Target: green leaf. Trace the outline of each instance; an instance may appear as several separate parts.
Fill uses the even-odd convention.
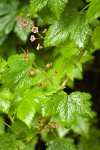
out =
[[[22,141],[26,139],[29,141],[29,140],[33,138],[36,134],[33,128],[29,129],[29,127],[24,123],[18,119],[17,118],[15,122],[14,120],[14,122],[11,126],[10,134],[11,133],[13,133],[13,131],[17,131],[14,133],[17,135],[15,135],[17,139],[21,140]]]
[[[56,16],[51,12],[49,7],[45,6],[47,7],[45,7],[38,13],[39,15],[43,20],[45,24],[53,24],[55,22],[56,18]],[[47,14],[49,15],[46,15]]]
[[[78,134],[81,134],[82,136],[89,137],[89,129],[90,125],[89,120],[90,119],[84,118],[77,116],[76,122],[71,126],[73,127],[71,127],[74,132]]]
[[[7,63],[4,59],[0,58],[0,73],[4,71],[7,65]]]
[[[67,41],[62,44],[60,48],[59,46],[54,48],[54,56],[61,55],[66,58],[71,57],[69,56],[77,55],[75,54],[79,52],[79,48],[77,48],[77,47],[68,37]]]
[[[1,35],[0,38],[0,46],[1,46],[7,37],[6,35]]]
[[[36,138],[32,139],[26,146],[26,150],[36,150],[36,144],[38,143],[38,139]]]
[[[0,5],[0,16],[8,14],[11,8],[12,7],[8,4],[4,2],[1,2]]]
[[[35,112],[34,103],[32,101],[28,100],[22,100],[20,103],[20,104],[17,111],[17,117],[25,123],[26,123],[26,126],[27,124],[30,128]]]
[[[96,28],[94,30],[92,38],[93,43],[95,47],[95,49],[100,49],[100,25],[98,26],[96,26]]]
[[[66,75],[72,80],[73,80],[75,69],[77,69],[81,71],[82,71],[82,65],[78,57],[76,56],[77,57],[74,56],[70,57],[70,58],[65,60],[66,68],[65,66]]]
[[[0,17],[0,33],[1,35],[8,34],[10,33],[14,26],[14,24],[16,20],[16,15],[18,4],[19,4],[18,1],[14,1],[8,4],[4,3],[1,3],[0,7],[1,6],[3,10]]]
[[[9,90],[5,88],[3,89],[2,87],[0,90],[0,110],[6,113],[8,113],[10,105],[10,103],[13,98],[13,96]]]
[[[73,80],[74,68],[73,62],[70,61],[70,57],[69,59],[66,59],[65,62],[65,68],[64,66],[67,76],[72,80]]]
[[[60,64],[59,66],[59,62],[57,67],[59,68],[55,68],[58,72],[57,76],[56,77],[58,81],[60,77],[60,81],[61,79],[61,78],[65,76],[66,75],[72,80],[73,80],[74,74],[75,69],[77,69],[81,71],[82,71],[82,66],[80,61],[77,56],[72,56],[68,58],[64,58],[60,60]]]
[[[9,150],[13,149],[14,150],[18,150],[18,148],[16,144],[16,141],[13,135],[11,134],[5,134],[1,136],[0,137],[0,150]]]
[[[55,90],[51,91],[53,90],[49,87],[43,87],[43,88],[38,86],[38,85],[32,87],[31,88],[24,91],[24,92],[22,91],[18,92],[18,91],[15,93],[14,94],[15,97],[13,103],[12,101],[12,105],[10,108],[11,115],[13,111],[14,113],[17,112],[17,117],[29,126],[30,126],[35,113],[36,112],[41,113],[42,111],[42,107],[44,100],[45,102],[47,98],[48,100],[48,95],[52,95],[53,93],[57,91],[58,90],[53,91]]]
[[[66,12],[64,12],[64,14],[62,16],[60,21],[56,20],[54,24],[50,26],[49,30],[47,32],[44,42],[44,46],[48,47],[49,46],[55,46],[61,43],[62,42],[64,42],[69,36],[70,34],[70,37],[75,43],[76,44],[81,48],[85,46],[89,40],[90,34],[91,34],[91,30],[89,26],[85,24],[85,13],[78,13],[76,9],[69,5],[68,4],[68,8],[66,8]]]
[[[84,54],[81,59],[80,61],[83,63],[85,63],[89,61],[94,59],[94,57],[87,49],[84,53]]]
[[[32,15],[33,15],[39,11],[44,7],[47,5],[48,0],[30,0],[30,11]]]
[[[82,137],[80,137],[79,142],[77,148],[79,150],[100,150],[100,130],[97,129],[93,127],[90,129],[89,137],[88,138]]]
[[[4,134],[5,132],[5,126],[4,121],[4,117],[0,115],[0,136]]]
[[[13,133],[11,132],[16,131],[17,135],[16,134],[17,139],[23,140],[27,137],[27,133],[29,133],[29,129],[27,125],[26,127],[26,124],[21,121],[19,119],[15,121],[14,122],[11,126],[11,131],[9,132]]]
[[[65,7],[68,2],[68,0],[61,0],[63,1],[59,0],[55,1],[56,0],[49,0],[48,2],[48,6],[49,6],[51,11],[55,14],[58,19],[60,18],[61,14]]]
[[[24,141],[16,140],[16,146],[21,150],[25,150],[25,146],[26,147],[24,143],[22,142]]]
[[[74,92],[70,94],[68,98],[70,102],[71,100],[74,104],[75,102],[76,107],[76,111],[79,116],[87,118],[89,117],[93,117],[93,112],[92,112],[90,107],[88,106],[91,106],[91,102],[89,101],[88,101],[91,97],[91,95],[87,93],[81,92],[83,93],[79,92]]]
[[[31,85],[32,79],[33,81],[33,76],[30,76],[29,72],[32,68],[32,61],[33,61],[35,57],[34,54],[30,53],[29,55],[28,53],[28,58],[29,60],[24,59],[24,55],[26,54],[18,55],[14,55],[10,57],[9,58],[7,62],[8,63],[8,67],[2,74],[2,81],[5,86],[10,88],[12,91],[17,90],[21,90],[19,89],[23,88],[23,90],[30,85]]]
[[[20,39],[24,42],[26,42],[28,38],[28,36],[30,32],[30,28],[26,27],[23,27],[21,30],[19,27],[19,22],[17,22],[15,27],[14,31]]]
[[[54,140],[47,143],[47,147],[48,146],[46,150],[76,150],[75,146],[74,145],[73,140],[69,138],[65,139],[59,140]]]
[[[79,116],[84,117],[84,118],[93,117],[93,113],[90,107],[88,106],[90,106],[90,102],[86,102],[92,97],[88,94],[83,92],[83,93],[78,92],[74,92],[72,93],[68,96],[65,92],[61,91],[60,91],[56,93],[44,100],[43,104],[42,107],[43,105],[42,112],[43,116],[52,116],[58,114],[61,124],[62,123],[68,127],[72,126],[76,121],[78,115]]]
[[[56,58],[56,59],[53,66],[54,66],[55,70],[57,70],[58,70],[58,75],[59,73],[59,71],[60,69],[62,73],[63,72],[67,72],[65,73],[68,77],[68,73],[70,73],[69,76],[69,78],[73,80],[73,78],[82,79],[82,65],[78,57],[79,56],[75,56],[77,52],[77,54],[79,53],[79,49],[75,47],[76,46],[72,44],[74,43],[70,43],[69,45],[69,41],[68,43],[65,44],[67,45],[63,45],[66,47],[60,47],[62,48],[57,47],[54,49],[54,53],[53,53],[55,57],[57,57],[59,55],[61,57],[67,58],[63,60],[59,60]],[[73,65],[72,74],[71,71],[70,66],[68,65],[69,63],[72,67]],[[55,64],[56,62],[58,65],[58,68],[56,69]],[[69,71],[67,70],[68,66],[69,66]],[[84,57],[83,55],[82,59]],[[60,64],[59,63],[60,61]],[[60,68],[59,66],[60,65]],[[60,76],[61,78],[61,75]]]
[[[44,101],[44,103],[42,111],[43,116],[47,115],[45,116],[51,116],[58,113],[60,110],[64,113],[66,112],[64,112],[65,110],[64,111],[65,107],[66,105],[67,107],[67,101],[68,97],[67,94],[62,91],[59,91],[59,92],[52,95],[51,97]],[[62,107],[63,109],[63,110],[61,109]]]
[[[92,20],[97,19],[99,16],[100,18],[100,1],[98,0],[92,0],[92,1],[88,9],[87,14],[86,21],[87,23]]]

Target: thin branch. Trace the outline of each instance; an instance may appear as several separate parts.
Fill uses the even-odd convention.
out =
[[[90,3],[84,7],[80,12],[82,12],[87,8],[88,8],[91,3]]]
[[[78,55],[79,59],[80,60],[83,55],[85,51],[86,50],[81,50]]]
[[[7,122],[1,121],[3,123],[7,126],[14,132],[17,134],[17,132],[11,128],[11,126],[6,123]]]
[[[54,132],[53,130],[51,131],[57,140],[58,140],[58,138]]]
[[[63,87],[64,85],[64,88],[67,83],[69,79],[69,77],[66,77],[62,84]]]
[[[49,80],[51,84],[53,84],[51,80],[50,81],[50,77],[49,79],[46,74],[33,62],[34,66],[40,70],[45,77]]]
[[[37,33],[43,40],[44,38],[40,33]]]
[[[53,46],[64,48],[78,48],[75,46],[65,46],[55,45]]]

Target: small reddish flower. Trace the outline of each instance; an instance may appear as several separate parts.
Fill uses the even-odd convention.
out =
[[[38,27],[32,27],[32,30],[30,30],[34,33],[38,33]]]
[[[28,24],[28,20],[23,20],[22,22],[23,26],[27,26]]]
[[[35,41],[35,39],[36,39],[34,35],[30,35],[32,36],[30,38],[31,42]]]
[[[17,21],[20,21],[21,17],[19,16],[17,16]]]

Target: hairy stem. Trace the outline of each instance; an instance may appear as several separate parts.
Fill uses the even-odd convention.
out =
[[[82,12],[87,8],[88,8],[91,3],[90,3],[84,7],[80,12]]]
[[[50,81],[50,77],[49,79],[46,74],[33,62],[34,66],[40,70],[45,77],[49,80],[51,84],[53,84],[51,80]]]
[[[1,121],[3,123],[7,126],[14,132],[17,134],[17,132],[11,128],[11,126],[6,123],[7,122]]]

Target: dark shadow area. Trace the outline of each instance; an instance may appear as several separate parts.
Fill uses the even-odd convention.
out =
[[[40,135],[38,135],[39,139],[37,144],[36,145],[35,149],[38,150],[45,150],[46,148],[46,146],[44,142],[40,139]]]
[[[94,112],[95,110],[98,116],[98,122],[97,126],[100,128],[100,51],[96,51],[94,54],[95,57],[94,62],[88,69],[89,70],[84,71],[83,74],[83,80],[75,80],[75,85],[74,90],[77,91],[89,92],[92,96],[92,103],[93,101],[92,110],[93,108]]]

